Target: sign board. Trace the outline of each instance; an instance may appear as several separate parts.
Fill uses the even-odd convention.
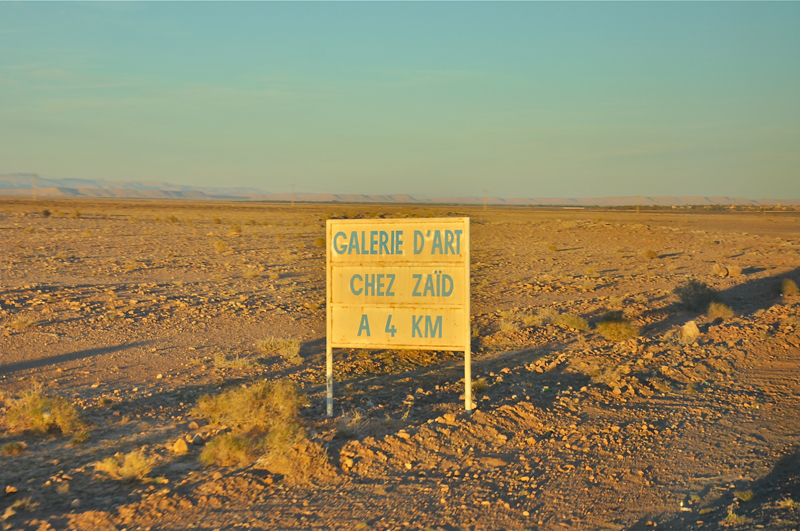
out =
[[[470,368],[470,319],[469,218],[426,218],[428,219],[328,220],[326,229],[327,255],[327,313],[328,415],[332,417],[332,348],[347,348],[465,350],[466,409],[471,409]]]

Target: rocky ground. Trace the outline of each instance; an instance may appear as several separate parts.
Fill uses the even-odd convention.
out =
[[[0,204],[0,373],[1,419],[12,399],[36,383],[74,403],[90,429],[81,437],[0,430],[0,446],[22,442],[25,450],[0,453],[0,525],[8,529],[595,529],[797,529],[800,525],[800,296],[781,296],[775,285],[783,278],[800,283],[800,212],[538,210],[356,205],[298,205],[112,201],[102,202],[3,200]],[[473,344],[476,412],[463,412],[463,362],[458,353],[336,350],[336,417],[324,417],[325,288],[324,223],[329,217],[397,217],[467,215],[472,219]],[[201,450],[221,429],[191,414],[200,396],[264,379],[292,378],[309,398],[301,416],[311,444],[324,447],[327,464],[295,478],[257,462],[245,468],[207,468],[197,461]],[[735,314],[717,320],[680,305],[674,289],[693,279],[708,283]],[[107,457],[139,449],[158,464],[145,481],[117,481],[94,466]],[[638,338],[607,340],[597,326],[611,311],[640,330]],[[256,343],[269,337],[301,340],[300,360],[261,351]],[[588,329],[565,326],[564,313],[584,319]]]

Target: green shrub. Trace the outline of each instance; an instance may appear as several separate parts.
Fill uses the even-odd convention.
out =
[[[695,280],[690,280],[689,282],[676,288],[674,292],[678,297],[681,305],[685,308],[691,311],[706,311],[711,303],[719,301],[718,293],[713,289],[709,287],[706,283]]]

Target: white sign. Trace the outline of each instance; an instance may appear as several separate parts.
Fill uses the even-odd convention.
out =
[[[465,407],[471,410],[469,230],[469,218],[432,218],[428,219],[344,220],[327,220],[327,339],[328,415],[332,417],[332,348],[363,348],[465,350]]]

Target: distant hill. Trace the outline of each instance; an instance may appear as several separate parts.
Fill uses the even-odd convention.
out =
[[[114,181],[83,179],[49,179],[36,176],[38,197],[55,198],[124,198],[214,200],[269,201],[285,202],[292,200],[292,195],[287,193],[270,193],[260,189],[243,187],[199,187],[152,181]],[[800,199],[752,199],[740,197],[706,196],[670,197],[630,197],[579,198],[511,198],[491,197],[484,199],[488,204],[516,206],[555,206],[572,207],[640,205],[644,206],[763,205],[800,205]],[[484,197],[457,196],[432,198],[406,194],[386,195],[297,193],[293,198],[299,202],[385,203],[438,204],[483,204]],[[31,197],[34,174],[17,173],[13,174],[0,174],[0,195],[8,196]]]

